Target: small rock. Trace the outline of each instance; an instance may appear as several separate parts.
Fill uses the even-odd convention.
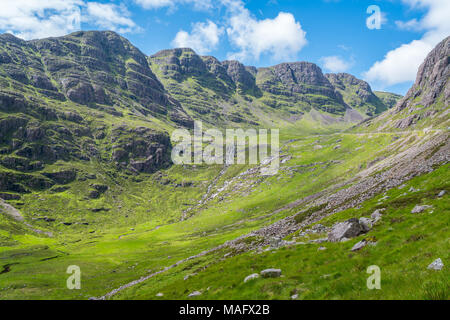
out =
[[[318,251],[322,251],[327,250],[327,248],[322,246],[323,247],[320,247],[319,246]]]
[[[317,233],[325,232],[327,229],[326,227],[321,224],[317,224],[313,226],[312,229],[314,231]]]
[[[267,269],[260,272],[260,273],[263,278],[271,278],[280,277],[281,275],[281,270],[279,269]]]
[[[441,259],[439,258],[437,259],[428,266],[428,269],[439,271],[443,269],[444,265]]]
[[[446,193],[445,189],[444,191],[443,189],[438,195],[438,197],[443,197]]]
[[[298,299],[298,294],[295,294],[291,296],[291,299],[294,300]]]
[[[372,213],[371,218],[373,219],[373,223],[375,223],[379,221],[380,219],[381,221],[382,216],[381,212],[385,210],[383,209],[378,209]]]
[[[162,297],[165,295],[163,293],[159,293],[155,295],[158,297]]]
[[[432,208],[432,206],[426,205],[423,206],[417,205],[412,209],[411,213],[415,214],[417,213],[421,213],[426,210]]]
[[[248,276],[244,279],[244,283],[245,283],[252,280],[259,278],[259,274],[255,273],[253,274],[252,274]]]
[[[357,243],[352,247],[351,251],[357,251],[365,247],[368,243],[366,240],[361,240],[361,241]]]
[[[418,192],[419,190],[420,189],[416,189],[413,187],[412,186],[409,190],[409,192]]]
[[[321,238],[319,239],[309,240],[308,243],[315,243],[319,244],[325,242],[329,241],[328,240],[328,238]]]
[[[196,273],[192,274],[190,274],[185,276],[184,279],[185,281],[189,279],[189,278],[194,276],[198,274]]]
[[[202,293],[199,291],[196,291],[192,292],[192,293],[187,296],[189,297],[193,297],[200,296]]]

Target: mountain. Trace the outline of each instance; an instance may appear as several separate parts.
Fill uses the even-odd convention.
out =
[[[348,74],[324,75],[318,66],[307,62],[285,63],[267,68],[248,67],[236,61],[220,61],[210,56],[200,56],[190,49],[165,50],[147,57],[127,40],[113,32],[96,32],[77,32],[63,37],[24,41],[9,34],[0,35],[0,163],[6,170],[0,171],[0,191],[20,193],[51,188],[59,181],[46,170],[57,170],[61,181],[73,181],[76,176],[76,164],[95,161],[111,165],[113,170],[124,169],[129,173],[151,173],[170,165],[171,142],[167,133],[180,126],[191,128],[194,120],[202,120],[206,125],[255,127],[284,126],[311,127],[316,131],[323,126],[338,124],[345,127],[388,108],[372,92],[368,84]],[[55,163],[65,164],[59,169],[52,169]]]
[[[368,83],[349,74],[343,73],[339,73],[337,74],[326,74],[327,78],[334,87],[337,92],[342,96],[345,103],[351,107],[358,110],[363,114],[370,116],[382,113],[391,107],[391,104],[385,104],[371,89]],[[388,98],[397,97],[393,95]]]
[[[372,92],[389,108],[387,109],[393,108],[402,97],[403,99],[403,96],[396,94],[387,92],[377,91]]]
[[[185,299],[227,299],[448,299],[448,270],[426,269],[440,258],[447,266],[448,252],[450,140],[448,130],[448,38],[435,48],[421,67],[415,86],[393,107],[398,95],[373,92],[368,84],[348,74],[323,74],[319,67],[309,62],[285,63],[265,68],[248,67],[236,61],[220,61],[213,57],[198,55],[190,49],[170,49],[146,56],[114,32],[78,32],[67,36],[26,42],[7,34],[0,36],[0,299]],[[192,129],[193,119],[221,129],[233,127],[280,128],[280,168],[272,177],[260,174],[270,163],[255,165],[176,165],[171,162],[172,141],[169,134],[176,128]],[[375,264],[382,268],[382,290],[367,290],[367,267]],[[67,290],[67,266],[79,266],[82,272],[81,290]]]
[[[355,123],[388,109],[388,106],[373,94],[368,84],[350,75],[324,75],[317,65],[307,62],[285,63],[266,68],[258,68],[245,66],[237,61],[220,61],[210,56],[199,56],[192,49],[180,49],[164,50],[149,57],[149,63],[152,70],[162,82],[167,90],[183,107],[192,117],[220,126],[230,125],[267,126],[277,123],[284,125],[292,125],[307,115],[312,114],[318,124],[342,122],[347,123]]]
[[[437,129],[447,128],[449,124],[448,110],[450,97],[450,37],[447,37],[434,48],[429,54],[419,69],[415,83],[403,98],[391,109],[379,117],[366,122],[365,126],[379,131],[386,130],[404,130],[430,128]]]

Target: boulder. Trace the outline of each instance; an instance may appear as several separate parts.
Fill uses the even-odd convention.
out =
[[[371,217],[373,220],[373,224],[377,223],[382,218],[382,214],[381,212],[385,210],[383,209],[378,209],[372,213]]]
[[[365,247],[368,243],[364,238],[363,240],[362,240],[357,243],[352,247],[351,251],[357,251]]]
[[[365,232],[358,219],[353,218],[344,222],[338,223],[334,225],[332,229],[328,234],[328,241],[335,242],[339,242],[345,238],[350,239],[348,238],[353,238]]]
[[[244,283],[245,283],[252,280],[259,278],[259,274],[255,273],[253,274],[252,274],[248,276],[244,279]]]
[[[443,189],[438,195],[438,197],[443,197],[446,193],[445,189],[444,191]]]
[[[421,213],[426,210],[433,208],[432,206],[427,205],[419,206],[421,205],[417,205],[412,209],[411,213],[415,214],[417,213]]]
[[[196,291],[192,292],[192,293],[187,296],[189,297],[193,297],[200,296],[202,293],[199,291]]]
[[[262,271],[261,270],[260,275],[264,278],[273,278],[280,277],[281,275],[281,270],[279,269],[267,269]]]
[[[439,271],[443,269],[444,265],[441,259],[439,258],[437,259],[431,263],[428,267],[428,269],[433,270]]]

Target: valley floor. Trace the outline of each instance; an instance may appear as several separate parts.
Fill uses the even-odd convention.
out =
[[[125,179],[109,175],[107,170],[94,163],[82,169],[95,173],[110,188],[100,200],[83,200],[84,182],[74,181],[68,190],[57,193],[49,191],[24,195],[22,199],[9,201],[10,205],[19,209],[27,224],[3,212],[0,216],[0,299],[86,299],[94,297],[112,299],[185,299],[196,290],[202,294],[188,299],[291,299],[292,295],[297,299],[448,299],[450,294],[449,272],[447,265],[440,271],[430,270],[426,267],[439,257],[446,265],[449,260],[449,154],[448,133],[444,131],[406,131],[408,132],[354,133],[305,136],[283,135],[280,172],[271,178],[259,175],[259,169],[246,166],[174,166],[162,172],[139,179]],[[334,224],[351,218],[368,217],[377,209],[383,209],[382,217],[367,234],[339,243],[321,241]],[[369,290],[366,285],[367,268],[372,265],[380,266],[381,273],[381,290]],[[67,268],[73,264],[81,268],[81,290],[67,290]],[[281,269],[282,277],[256,280],[244,283],[246,276],[269,268]],[[354,252],[350,248],[363,239],[377,243]],[[410,213],[416,205],[429,205],[429,209],[417,214]],[[284,245],[274,247],[272,243],[275,235],[285,239]],[[321,231],[311,232],[313,226],[319,223],[325,227]],[[37,233],[33,229],[52,232],[51,236]]]

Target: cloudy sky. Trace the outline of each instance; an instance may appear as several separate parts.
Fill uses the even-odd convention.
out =
[[[396,92],[404,94],[414,81],[418,67],[431,49],[441,40],[450,34],[450,0],[252,0],[25,0],[0,0],[0,32],[8,32],[24,39],[31,39],[62,35],[79,30],[113,30],[125,36],[146,54],[152,54],[162,49],[177,47],[190,47],[203,55],[213,55],[222,60],[237,59],[248,65],[267,66],[287,61],[310,61],[316,63],[326,72],[348,72],[368,81],[374,89]],[[375,29],[367,27],[367,20],[374,12],[367,9],[373,5],[380,7],[380,29]]]

